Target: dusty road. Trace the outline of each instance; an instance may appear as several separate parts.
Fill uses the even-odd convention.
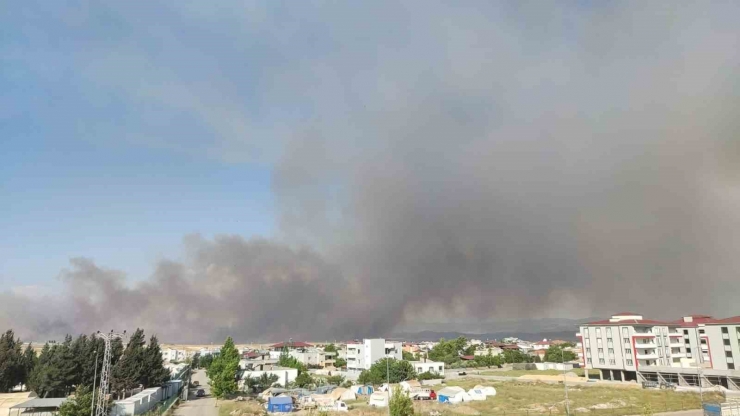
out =
[[[198,370],[192,374],[192,382],[198,381],[200,386],[196,388],[190,389],[188,401],[182,402],[181,403],[174,413],[175,416],[218,416],[218,409],[215,405],[215,400],[210,394],[210,388],[208,385],[208,379],[205,373],[205,370]],[[206,396],[198,398],[195,394],[198,389],[203,388],[206,392]]]

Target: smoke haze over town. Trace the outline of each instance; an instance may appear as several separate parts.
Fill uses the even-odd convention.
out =
[[[197,2],[83,4],[46,10],[43,4],[26,3],[9,6],[28,19],[21,34],[2,42],[0,52],[14,64],[1,71],[3,84],[36,96],[39,101],[6,96],[0,103],[12,123],[47,123],[42,133],[47,146],[93,146],[130,155],[131,167],[122,177],[137,177],[136,162],[155,155],[176,154],[195,165],[250,166],[267,171],[267,196],[239,191],[256,178],[247,176],[195,180],[241,199],[269,199],[271,230],[250,232],[200,228],[201,217],[186,218],[192,225],[170,230],[180,242],[130,276],[127,252],[149,238],[148,223],[129,222],[100,208],[94,214],[132,229],[126,245],[109,236],[116,255],[102,261],[86,251],[52,263],[60,273],[30,276],[17,268],[1,270],[0,328],[13,327],[23,339],[40,340],[96,330],[144,328],[167,342],[217,342],[231,334],[236,340],[333,339],[379,336],[441,324],[443,331],[465,330],[516,319],[605,317],[619,310],[635,309],[649,318],[676,319],[686,313],[740,315],[737,296],[740,290],[740,123],[736,114],[740,100],[740,4],[729,2],[627,2],[594,4],[525,2],[436,3],[424,2],[232,2],[217,7]],[[33,220],[8,207],[4,215],[8,230],[0,247],[33,247],[13,242],[21,236],[43,241],[49,233],[24,231]],[[191,200],[159,177],[153,179],[170,202],[156,208],[162,212],[186,212]],[[1,171],[5,204],[29,198],[16,191],[27,178],[9,168]],[[63,238],[82,241],[96,231],[70,225]],[[24,266],[53,259],[29,249],[21,255]],[[24,85],[66,85],[65,98]],[[66,210],[33,211],[64,225]],[[6,135],[17,145],[30,133],[15,127]],[[48,120],[33,118],[46,105],[60,113]],[[18,148],[0,158],[1,163],[24,153]],[[252,221],[246,212],[234,221]],[[46,26],[56,12],[60,20]]]

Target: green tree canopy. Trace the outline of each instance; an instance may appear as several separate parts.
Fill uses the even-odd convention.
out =
[[[305,388],[310,386],[314,384],[314,380],[308,372],[301,372],[296,378],[294,382],[297,387]]]
[[[413,402],[411,398],[403,392],[401,388],[395,387],[389,401],[389,408],[391,416],[409,416],[414,414]]]
[[[8,330],[4,334],[0,335],[0,392],[8,392],[16,386],[24,382],[26,378],[26,368],[24,364],[22,348],[22,344],[20,340],[15,338],[15,334],[12,330]]]
[[[333,344],[328,344],[328,345],[324,347],[324,351],[327,352],[336,352],[338,351],[336,345],[332,343]]]
[[[129,390],[136,388],[143,381],[145,372],[144,363],[146,362],[145,341],[144,331],[138,328],[129,339],[121,358],[112,369],[111,386],[114,391],[125,394]]]
[[[89,416],[92,407],[93,395],[90,387],[83,385],[76,387],[74,396],[70,398],[61,405],[59,409],[59,416]]]
[[[443,337],[428,353],[428,359],[435,361],[442,361],[449,365],[458,360],[461,355],[470,355],[472,354],[466,346],[468,342],[466,338],[462,336],[452,340],[445,340]]]
[[[342,358],[337,358],[334,363],[334,366],[338,368],[342,368],[346,367],[347,363],[346,359]]]
[[[410,380],[416,378],[416,374],[411,364],[407,361],[401,360],[397,360],[390,358],[384,358],[372,365],[369,370],[362,371],[358,379],[361,384],[383,384],[390,378],[390,383],[397,383],[406,380]],[[387,376],[386,365],[389,369],[390,373],[390,377]]]
[[[545,354],[544,359],[545,362],[559,362],[563,361],[568,362],[576,359],[576,354],[570,351],[565,351],[563,347],[559,345],[550,345]]]
[[[411,353],[406,351],[402,351],[402,359],[408,361],[414,361],[415,359],[414,355]]]
[[[142,376],[142,384],[146,387],[157,387],[162,385],[170,379],[170,372],[164,366],[164,362],[158,340],[156,336],[151,336],[144,355],[144,370]]]
[[[237,389],[237,383],[236,379],[239,366],[239,354],[231,337],[228,337],[225,342],[218,356],[214,358],[207,370],[207,374],[210,379],[209,383],[212,389],[212,392],[216,398],[222,398],[228,395],[235,393]]]

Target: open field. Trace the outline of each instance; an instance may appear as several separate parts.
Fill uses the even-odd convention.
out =
[[[607,386],[579,385],[567,388],[571,413],[587,413],[595,415],[628,415],[641,414],[644,406],[650,405],[653,412],[675,411],[700,407],[699,395],[692,393],[679,393],[667,390],[619,389]],[[447,385],[457,385],[468,389],[478,384],[495,386],[498,395],[489,398],[485,401],[465,403],[465,406],[476,410],[484,415],[515,414],[565,414],[564,386],[560,384],[521,382],[489,382],[473,379],[450,380]],[[705,401],[720,400],[721,396],[716,393],[703,395]],[[454,405],[449,407],[452,413],[456,413]]]
[[[437,411],[444,415],[509,415],[513,416],[538,415],[565,415],[564,385],[560,384],[509,381],[501,382],[494,382],[473,378],[465,378],[456,380],[449,380],[447,384],[469,389],[478,384],[496,387],[497,395],[484,401],[475,401],[452,405],[435,402],[413,402],[417,414],[426,415],[433,411]],[[569,386],[568,393],[571,413],[578,413],[596,416],[604,416],[641,415],[645,407],[649,405],[653,412],[678,411],[688,409],[697,409],[701,406],[698,394],[690,393],[679,393],[668,390],[645,390],[638,388],[614,388],[610,386],[583,385]],[[248,416],[258,414],[264,410],[255,402],[241,402],[225,401],[220,403],[218,416]],[[367,404],[367,397],[359,400],[347,402],[351,409],[349,415],[362,416],[366,415],[381,416],[387,414],[387,409],[370,408]],[[704,401],[721,401],[721,396],[716,393],[704,393]],[[305,411],[296,413],[307,416],[318,413]],[[230,415],[235,408],[241,410],[241,415]],[[438,385],[435,390],[442,389]]]
[[[558,370],[495,370],[488,371],[484,371],[480,372],[480,375],[502,376],[513,377],[519,377],[525,375],[563,375],[563,371]],[[571,370],[566,371],[566,373],[573,373],[581,377],[585,376],[585,369],[576,368]]]

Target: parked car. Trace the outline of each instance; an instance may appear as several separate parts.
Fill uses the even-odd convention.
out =
[[[204,397],[206,394],[204,389],[198,389],[196,393],[196,397]]]

